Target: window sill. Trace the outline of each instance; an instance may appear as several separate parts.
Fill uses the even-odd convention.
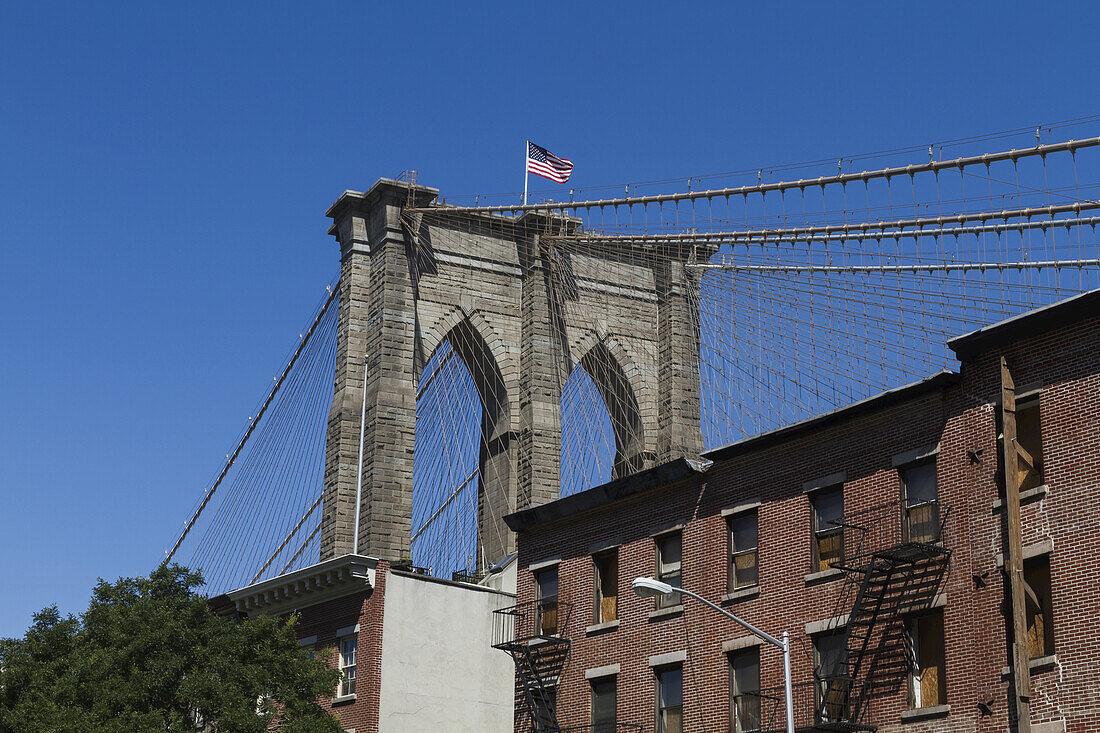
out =
[[[756,583],[752,585],[737,588],[726,594],[721,597],[721,602],[725,603],[730,602],[735,602],[757,597],[759,594],[759,587]]]
[[[332,700],[332,705],[335,706],[346,704],[356,701],[356,693],[351,693],[351,694],[335,697]]]
[[[941,705],[918,708],[907,710],[901,712],[901,720],[903,723],[920,721],[936,718],[946,717],[950,712],[950,704]]]
[[[1033,658],[1029,660],[1029,669],[1032,674],[1047,671],[1054,668],[1058,662],[1057,654],[1052,654],[1044,656]],[[1010,667],[1006,666],[1001,668],[1001,674],[1002,680],[1006,680],[1011,679],[1012,671]]]
[[[826,570],[810,573],[805,576],[805,584],[808,586],[831,581],[844,575],[844,571],[838,568],[830,568]]]
[[[585,634],[589,636],[611,631],[618,628],[620,625],[620,621],[616,619],[610,621],[594,624],[586,627]]]
[[[1046,483],[1019,493],[1020,504],[1024,504],[1039,499],[1044,498],[1048,492],[1048,487]],[[996,512],[1002,509],[1005,504],[1005,499],[999,498],[992,502],[992,511]]]
[[[684,608],[682,604],[677,605],[655,610],[649,613],[648,617],[650,621],[664,620],[663,619],[682,614]]]

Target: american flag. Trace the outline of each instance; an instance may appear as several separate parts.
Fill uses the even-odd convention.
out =
[[[527,172],[544,177],[559,183],[567,183],[574,165],[570,160],[559,158],[544,148],[528,141],[527,166]]]

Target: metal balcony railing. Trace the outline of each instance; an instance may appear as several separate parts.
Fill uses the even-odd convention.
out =
[[[452,581],[473,584],[478,584],[485,578],[486,573],[480,571],[466,570],[452,571]]]
[[[947,523],[950,507],[938,501],[916,502],[900,500],[844,515],[840,520],[833,520],[828,523],[843,529],[843,555],[831,561],[832,566],[850,570],[860,570],[877,556],[912,561],[941,554],[947,546]]]
[[[862,681],[845,678],[835,677],[808,683],[800,683],[792,685],[792,702],[795,731],[873,731],[877,728],[871,722],[871,686]],[[785,692],[781,686],[738,695],[733,698],[731,729],[735,733],[782,733],[786,732],[785,707]],[[854,720],[847,715],[850,709],[859,710]]]
[[[533,640],[561,638],[569,620],[572,604],[559,602],[556,597],[526,602],[494,611],[493,644],[494,648],[506,648],[510,645],[529,642]]]

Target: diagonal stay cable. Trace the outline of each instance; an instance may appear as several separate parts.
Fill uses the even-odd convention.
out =
[[[172,548],[167,554],[165,562],[170,562],[229,471],[274,398],[326,312],[338,294],[339,286],[331,288],[329,295],[317,316],[312,323],[280,376],[276,381],[272,389],[215,481],[205,495],[200,505],[187,523],[183,531]]]

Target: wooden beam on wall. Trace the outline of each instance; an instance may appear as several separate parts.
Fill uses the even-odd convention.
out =
[[[1001,370],[1001,413],[1003,437],[1002,446],[1008,548],[1004,570],[1008,574],[1011,599],[1012,627],[1012,658],[1014,697],[1018,733],[1030,733],[1030,676],[1027,632],[1025,584],[1023,574],[1023,558],[1019,485],[1015,387],[1006,359],[1002,356],[1000,360]]]

